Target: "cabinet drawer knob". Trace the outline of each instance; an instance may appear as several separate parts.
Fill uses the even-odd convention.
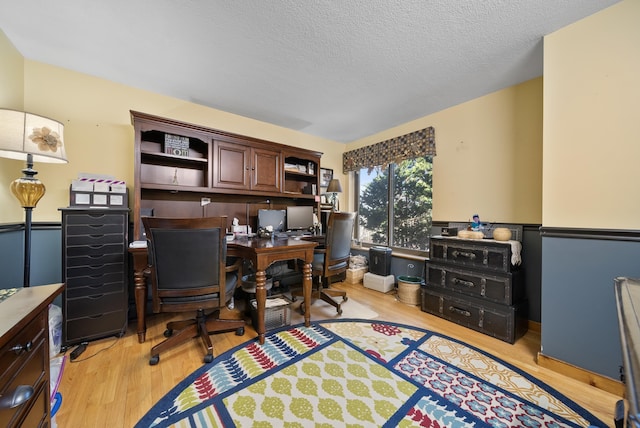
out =
[[[19,344],[14,345],[10,350],[14,352],[18,355],[22,354],[24,352],[29,352],[33,349],[33,345],[32,341],[28,341],[27,343],[23,345]]]
[[[450,312],[454,312],[462,315],[466,317],[470,317],[471,315],[472,314],[468,311],[454,306],[449,306],[449,310]]]
[[[9,409],[17,407],[23,404],[29,400],[33,394],[34,390],[32,386],[26,385],[19,385],[12,391],[7,391],[7,393],[3,395],[0,395],[0,409]]]

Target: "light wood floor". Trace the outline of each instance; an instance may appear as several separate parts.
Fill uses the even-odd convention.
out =
[[[62,395],[62,404],[56,415],[57,426],[65,428],[86,427],[131,427],[158,401],[179,382],[202,365],[203,348],[198,338],[160,356],[160,363],[154,367],[148,364],[150,347],[163,340],[164,323],[171,319],[182,319],[184,315],[172,317],[163,313],[147,317],[148,328],[145,343],[139,345],[135,331],[135,322],[130,323],[127,334],[121,338],[108,338],[89,343],[85,352],[74,363],[67,360],[59,390]],[[350,298],[369,307],[380,315],[379,319],[417,326],[445,334],[487,351],[524,370],[553,387],[612,427],[615,404],[619,397],[536,365],[535,359],[540,347],[540,333],[531,330],[513,345],[492,338],[422,312],[418,306],[411,306],[397,301],[394,294],[385,294],[366,289],[360,284],[336,283],[333,287],[347,290]],[[233,332],[211,336],[216,355],[257,336],[249,321],[244,336],[236,336]],[[238,308],[242,305],[238,304],[236,310],[224,312],[223,317],[237,318],[242,315]]]

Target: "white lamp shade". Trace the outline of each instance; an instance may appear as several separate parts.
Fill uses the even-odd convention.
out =
[[[60,122],[33,114],[14,110],[0,109],[0,157],[22,160],[26,160],[28,154],[32,154],[34,162],[63,163],[67,162],[63,137],[64,126]]]

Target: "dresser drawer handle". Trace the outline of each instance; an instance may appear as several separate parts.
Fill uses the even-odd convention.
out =
[[[452,256],[455,258],[459,257],[457,256],[464,257],[465,257],[471,260],[475,260],[476,256],[476,254],[471,252],[464,252],[455,250],[452,252]]]
[[[10,350],[14,352],[18,355],[22,354],[24,352],[30,352],[33,348],[33,344],[31,340],[24,345],[18,344],[12,347]]]
[[[463,285],[468,287],[470,288],[475,287],[475,283],[471,282],[473,281],[468,281],[457,278],[453,278],[452,281],[455,284]]]
[[[462,315],[466,317],[470,317],[471,315],[472,314],[468,311],[454,306],[449,306],[449,310],[450,312],[454,312]]]
[[[9,391],[4,395],[0,395],[0,409],[9,409],[17,407],[23,404],[29,400],[33,394],[34,390],[32,386],[26,385],[18,385],[13,391]]]

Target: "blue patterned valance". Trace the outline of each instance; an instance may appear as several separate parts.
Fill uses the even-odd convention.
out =
[[[435,140],[435,131],[433,127],[429,127],[424,129],[416,131],[371,145],[363,147],[343,153],[343,172],[356,171],[363,168],[367,168],[371,170],[376,167],[386,168],[391,163],[398,163],[404,160],[419,157],[436,155]]]

